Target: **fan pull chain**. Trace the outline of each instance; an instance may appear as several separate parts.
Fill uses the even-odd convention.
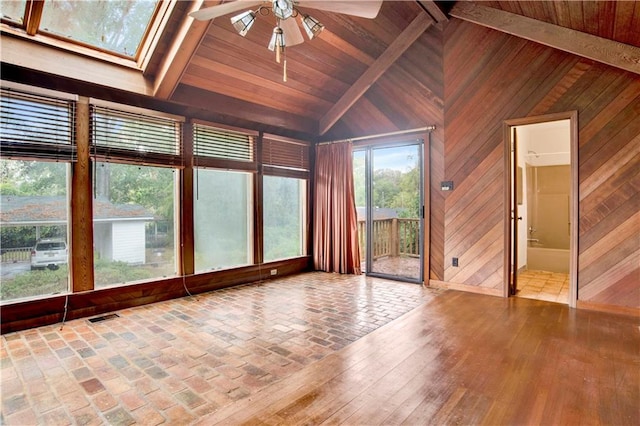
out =
[[[286,52],[284,53],[283,70],[283,82],[287,82],[287,67]]]

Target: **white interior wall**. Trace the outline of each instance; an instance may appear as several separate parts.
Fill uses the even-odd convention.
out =
[[[526,164],[536,167],[541,166],[564,165],[570,164],[570,119],[539,123],[516,127],[518,148],[518,166],[522,167],[523,191],[523,204],[518,205],[518,216],[523,217],[518,226],[518,268],[524,267],[527,263],[527,246],[528,230],[527,187]]]
[[[526,156],[529,150],[529,146],[531,142],[531,132],[527,130],[527,126],[516,127],[517,141],[517,166],[522,168],[522,203],[517,206],[518,212],[518,216],[523,218],[518,223],[518,263],[517,268],[519,269],[527,265],[528,211],[527,207],[528,203],[527,194]]]

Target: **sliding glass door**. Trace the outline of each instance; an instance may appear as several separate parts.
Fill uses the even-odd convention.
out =
[[[376,147],[368,147],[354,152],[354,178],[358,211],[361,251],[364,264],[363,269],[369,275],[396,279],[413,282],[422,282],[423,204],[422,141],[399,145]]]

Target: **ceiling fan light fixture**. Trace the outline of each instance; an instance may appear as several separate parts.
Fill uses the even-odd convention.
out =
[[[292,0],[273,0],[272,6],[272,10],[275,16],[280,19],[286,19],[290,17],[294,14],[294,8]]]
[[[285,45],[284,34],[282,28],[276,26],[273,31],[272,37],[268,46],[269,50],[275,51],[276,55],[276,62],[280,63],[280,56],[284,51]]]
[[[231,22],[233,26],[240,35],[244,37],[248,32],[254,23],[256,18],[255,12],[249,10],[231,18]]]
[[[320,23],[317,19],[309,15],[304,15],[301,19],[302,26],[307,34],[309,39],[311,40],[320,34],[324,28],[324,25]]]

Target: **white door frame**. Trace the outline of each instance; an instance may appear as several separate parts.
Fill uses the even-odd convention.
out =
[[[553,121],[570,119],[570,165],[571,181],[570,214],[571,221],[570,232],[569,298],[568,303],[570,307],[575,308],[577,304],[578,290],[578,246],[579,194],[578,166],[578,111],[573,111],[564,112],[545,115],[505,120],[503,126],[505,186],[504,197],[504,277],[503,296],[508,298],[510,276],[512,272],[511,262],[512,236],[512,219],[511,209],[512,197],[512,172],[511,155],[512,127]]]

